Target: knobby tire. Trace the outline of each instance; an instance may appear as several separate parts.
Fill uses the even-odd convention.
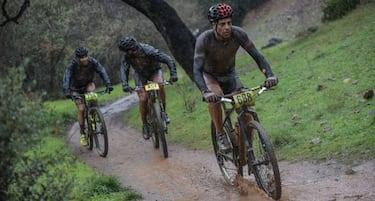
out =
[[[251,129],[247,133],[253,132],[247,139],[250,145],[251,143],[253,148],[249,150],[248,157],[249,175],[252,171],[258,186],[263,190],[271,197],[276,200],[279,200],[281,196],[281,180],[277,161],[273,147],[265,131],[259,122],[252,120],[248,125],[248,129]]]
[[[88,144],[87,148],[91,151],[93,148],[93,130],[91,126],[89,125],[91,125],[91,121],[88,113],[86,114],[85,127],[86,137]]]
[[[148,128],[149,134],[153,143],[155,149],[158,149],[159,147],[159,139],[157,129],[158,128],[156,120],[156,113],[153,101],[150,99],[149,98],[148,107],[147,120],[148,126],[147,124]]]
[[[106,157],[108,153],[108,137],[107,130],[103,115],[98,107],[94,107],[89,110],[89,115],[92,115],[93,119],[93,128],[94,128],[93,132],[93,136],[97,153],[102,157]]]
[[[155,120],[157,128],[156,131],[158,134],[158,136],[162,146],[162,150],[164,158],[168,158],[168,151],[166,139],[165,132],[163,124],[164,123],[161,114],[161,107],[159,102],[157,101],[155,101],[154,106],[153,104],[155,115]]]

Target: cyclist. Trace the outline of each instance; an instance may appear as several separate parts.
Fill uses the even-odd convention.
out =
[[[99,74],[108,89],[105,89],[109,92],[113,90],[113,88],[108,75],[105,69],[94,57],[88,56],[88,52],[87,48],[83,47],[79,47],[75,49],[75,58],[71,60],[66,69],[64,74],[63,83],[63,91],[66,97],[69,98],[78,94],[82,94],[88,92],[94,92],[96,87],[94,81],[95,73]],[[80,128],[80,142],[83,147],[88,145],[84,128],[84,114],[85,106],[81,99],[76,99],[75,102],[77,109],[77,117]]]
[[[178,79],[175,62],[170,56],[150,45],[138,42],[134,37],[130,36],[121,39],[118,44],[118,48],[125,53],[121,61],[121,68],[120,68],[123,91],[126,92],[131,92],[132,90],[128,83],[128,78],[131,65],[135,71],[133,77],[136,86],[143,86],[149,81],[153,81],[159,83],[163,83],[163,75],[161,67],[161,62],[167,65],[169,69],[170,73],[170,82],[176,82]],[[147,140],[150,136],[146,125],[147,103],[147,95],[143,88],[142,90],[137,90],[137,94],[139,98],[139,108],[143,125],[143,138]],[[165,90],[163,86],[160,86],[160,92],[163,106],[166,110]],[[167,115],[167,124],[170,121]]]
[[[255,46],[246,33],[242,28],[232,25],[232,19],[233,11],[231,7],[224,3],[219,3],[209,8],[208,15],[208,19],[212,26],[212,29],[207,30],[198,36],[195,46],[194,61],[193,67],[194,77],[196,84],[202,93],[204,100],[208,102],[208,109],[215,126],[217,134],[217,141],[220,151],[228,151],[230,147],[228,140],[225,136],[224,130],[221,124],[222,120],[222,111],[220,104],[216,103],[219,95],[231,93],[240,90],[243,86],[235,70],[235,59],[236,53],[240,46],[255,60],[259,68],[266,78],[265,83],[266,87],[271,87],[277,85],[278,79],[273,74],[269,64],[265,59],[258,51]]]

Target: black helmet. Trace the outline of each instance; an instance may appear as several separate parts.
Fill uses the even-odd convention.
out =
[[[129,37],[125,37],[120,40],[118,44],[118,48],[123,51],[128,51],[126,50],[132,49],[137,46],[137,42],[135,38],[130,36]]]
[[[232,17],[233,12],[232,7],[224,3],[220,3],[210,7],[210,8],[208,12],[208,18],[210,22],[213,22],[222,19],[230,17]]]
[[[79,47],[75,49],[75,56],[79,58],[82,57],[86,56],[88,55],[88,51],[87,48],[83,47]]]

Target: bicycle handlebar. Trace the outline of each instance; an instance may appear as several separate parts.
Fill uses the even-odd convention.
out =
[[[144,88],[146,86],[144,85],[142,86],[138,86],[129,88],[132,90],[128,93],[133,93],[131,92],[136,91]],[[165,80],[161,83],[158,84],[163,86],[167,85],[171,85],[174,83],[166,80]],[[151,81],[149,82],[147,83],[149,83],[153,82]]]
[[[260,85],[255,87],[249,88],[245,88],[241,89],[240,93],[241,92],[252,91],[260,90],[257,93],[258,96],[262,94],[264,91],[271,90],[263,85]],[[240,92],[232,92],[234,93],[227,94],[222,96],[219,96],[219,102],[224,102],[233,103],[234,101],[232,97]]]
[[[88,92],[84,93],[79,93],[75,95],[71,95],[71,99],[73,100],[77,99],[80,99],[85,96],[85,94],[90,93],[91,92]],[[101,95],[102,95],[106,93],[110,94],[110,91],[106,89],[101,91],[95,92],[94,93]]]

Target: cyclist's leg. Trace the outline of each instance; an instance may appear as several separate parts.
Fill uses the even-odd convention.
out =
[[[77,118],[80,128],[80,142],[82,146],[87,146],[86,133],[85,134],[84,120],[84,116],[85,106],[82,99],[76,99],[75,102],[77,109]],[[84,88],[80,88],[82,89],[73,89],[72,95],[74,96],[80,94],[84,93]]]
[[[164,79],[163,81],[163,77],[162,70],[160,69],[154,73],[151,78],[151,80],[157,83],[163,83]],[[162,101],[164,109],[166,104],[165,99],[166,95],[165,93],[164,86],[160,85],[159,88],[160,86],[160,94]]]
[[[145,88],[139,88],[141,89],[137,90],[137,94],[139,99],[139,110],[141,115],[141,119],[144,125],[146,124],[147,106],[147,94],[144,89]],[[147,83],[147,79],[141,75],[136,72],[134,72],[134,81],[136,86],[143,86]]]
[[[165,113],[166,117],[166,122],[169,123],[170,121],[170,120],[166,112],[167,111],[166,108],[166,96],[165,89],[163,85],[159,85],[160,89],[160,96]],[[164,81],[163,76],[162,70],[160,68],[153,76],[152,74],[152,79],[154,82],[161,83]]]
[[[80,132],[83,133],[84,133],[84,114],[85,106],[81,99],[76,99],[75,102],[77,109],[77,118],[80,128]],[[72,92],[73,96],[76,95],[74,91],[73,94]]]
[[[95,83],[93,82],[91,82],[87,84],[86,89],[87,92],[94,92],[96,89]]]
[[[147,126],[147,120],[146,115],[147,117],[147,94],[144,88],[139,88],[141,89],[137,90],[137,94],[139,99],[139,109],[143,126],[143,136],[146,140],[147,139],[149,138],[149,134]],[[143,86],[147,83],[147,79],[136,72],[134,72],[134,81],[136,86]]]
[[[84,133],[84,114],[85,106],[82,99],[75,99],[75,102],[74,100],[77,110],[77,120],[79,124],[80,128],[80,132],[83,133]],[[73,96],[77,96],[79,94],[83,94],[85,91],[85,87],[73,87],[72,90],[72,94]]]
[[[216,133],[216,141],[218,146],[220,150],[225,152],[229,150],[231,146],[226,136],[222,122],[222,111],[221,104],[219,103],[208,103],[208,109],[213,123],[215,127]],[[221,88],[217,79],[210,75],[206,74],[204,74],[204,78],[208,89],[213,92],[217,95],[222,95],[223,93]]]
[[[222,125],[222,111],[220,103],[208,103],[208,109],[212,120],[215,126],[216,131],[217,135],[219,133],[224,133],[224,129]],[[221,88],[217,80],[212,76],[204,73],[204,78],[206,85],[209,90],[213,92],[217,95],[223,95],[222,89]]]
[[[86,85],[86,89],[85,92],[95,92],[96,88],[96,86],[94,82],[91,82]],[[97,101],[91,101],[92,104],[96,106],[97,106]]]

